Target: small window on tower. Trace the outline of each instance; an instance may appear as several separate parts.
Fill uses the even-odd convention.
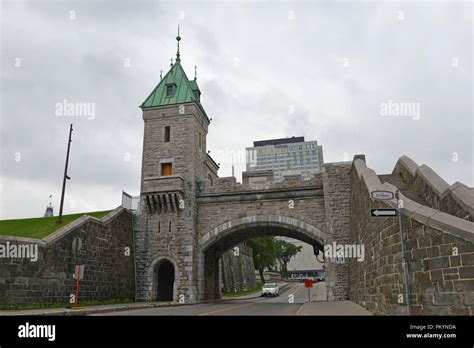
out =
[[[198,136],[199,149],[201,149],[202,145],[201,134],[200,132]]]
[[[168,84],[170,85],[166,85],[166,96],[169,97],[173,96],[174,94],[174,85],[172,84]]]
[[[166,126],[165,129],[165,134],[164,141],[166,142],[170,142],[170,126]]]
[[[172,163],[162,163],[161,166],[161,176],[167,176],[172,175]]]

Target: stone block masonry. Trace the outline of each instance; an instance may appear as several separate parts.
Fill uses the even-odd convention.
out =
[[[474,223],[414,202],[402,195],[403,207],[402,211],[406,236],[405,245],[408,262],[408,285],[412,315],[474,315]],[[399,220],[395,218],[370,218],[367,212],[372,208],[394,207],[396,203],[391,201],[386,204],[372,200],[368,193],[377,188],[393,191],[397,188],[387,184],[382,185],[361,159],[355,159],[351,174],[352,185],[351,200],[351,240],[363,242],[366,248],[366,260],[362,263],[351,261],[350,266],[350,299],[378,314],[406,314],[408,310],[405,295]],[[438,202],[431,190],[427,190],[424,196],[431,202]],[[394,172],[401,174],[400,160]],[[408,163],[413,162],[405,156],[401,161]],[[457,208],[451,213],[460,212]],[[439,178],[433,174],[431,178]]]
[[[38,245],[38,259],[35,263],[28,259],[0,258],[0,306],[11,305],[58,304],[65,304],[70,303],[70,295],[75,293],[76,280],[74,278],[75,265],[85,265],[84,276],[80,282],[79,293],[79,303],[86,301],[135,300],[135,262],[133,233],[131,212],[123,208],[119,207],[100,219],[88,216],[84,216],[65,226],[42,240],[38,240],[26,238],[0,237],[0,244],[31,244]]]
[[[280,182],[272,182],[271,177],[254,184],[249,179],[242,184],[236,183],[235,178],[219,178],[213,187],[208,187],[197,196],[198,210],[198,226],[199,248],[209,254],[208,257],[212,258],[212,254],[221,255],[227,248],[251,238],[266,234],[282,235],[298,239],[313,245],[317,250],[322,250],[324,245],[332,242],[345,243],[349,240],[349,214],[350,178],[348,174],[351,167],[351,162],[326,164],[322,171],[309,180],[304,180],[298,176],[289,176]],[[347,264],[329,263],[326,270],[329,300],[340,300],[347,299],[349,286]],[[209,269],[201,269],[199,279],[214,278],[215,274],[204,275]],[[208,287],[201,284],[199,288],[204,292],[210,292]],[[244,177],[252,176],[253,172],[244,173]]]
[[[324,164],[322,176],[324,190],[325,218],[326,228],[329,235],[328,244],[335,242],[339,244],[345,244],[349,243],[350,204],[351,182],[349,174],[351,167],[351,163],[345,162],[341,163],[334,163]],[[326,262],[325,264],[326,282],[328,299],[347,300],[349,295],[349,281],[348,266],[347,262],[342,263]]]
[[[326,260],[325,266],[328,300],[353,300],[376,314],[407,314],[405,283],[398,218],[374,218],[370,216],[370,208],[395,208],[397,203],[393,200],[384,202],[372,200],[370,192],[376,190],[396,191],[397,187],[387,182],[381,183],[375,172],[367,167],[363,156],[356,156],[352,163],[329,163],[309,181],[293,176],[275,184],[270,177],[267,182],[239,184],[228,178],[215,178],[214,184],[197,190],[195,181],[185,177],[175,181],[170,190],[181,194],[185,202],[185,208],[170,205],[151,211],[146,206],[146,195],[142,195],[142,212],[136,216],[124,208],[118,208],[100,220],[92,217],[81,217],[43,240],[1,237],[0,244],[17,243],[38,245],[37,261],[14,258],[0,258],[0,306],[11,304],[68,303],[75,286],[74,265],[85,265],[84,279],[80,283],[79,301],[123,299],[153,301],[163,294],[170,294],[170,300],[190,302],[220,297],[220,279],[234,289],[252,287],[252,268],[250,252],[244,248],[239,250],[244,257],[239,264],[227,250],[248,239],[267,234],[288,236],[310,243],[317,250],[328,244],[364,245],[365,253],[363,260],[352,258],[338,262]],[[406,235],[404,242],[408,264],[408,285],[411,313],[415,315],[474,315],[474,223],[455,215],[463,213],[458,206],[450,213],[407,199],[414,196],[408,185],[404,188],[402,212]],[[468,206],[472,198],[469,187],[458,202]]]
[[[474,221],[474,189],[458,182],[453,185],[448,184],[435,172],[429,167],[425,165],[419,166],[407,156],[402,156],[398,161],[394,169],[392,174],[398,176],[411,187],[419,195],[426,201],[429,207],[469,221]]]
[[[224,291],[229,292],[246,290],[255,288],[256,284],[255,269],[253,259],[253,250],[244,243],[242,243],[235,246],[223,254],[220,267],[221,273],[221,282],[223,285]]]

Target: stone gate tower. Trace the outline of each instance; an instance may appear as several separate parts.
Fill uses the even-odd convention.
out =
[[[140,201],[142,210],[135,220],[137,299],[143,301],[170,300],[193,301],[197,299],[197,270],[198,264],[196,191],[203,190],[207,183],[212,183],[217,177],[218,166],[206,152],[206,139],[210,121],[200,102],[200,92],[196,79],[189,80],[181,64],[179,48],[180,37],[178,32],[178,48],[175,62],[140,107],[143,111],[144,131]]]

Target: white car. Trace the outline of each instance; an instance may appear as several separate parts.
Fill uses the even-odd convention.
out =
[[[262,288],[261,292],[261,296],[275,296],[273,297],[279,296],[279,286],[275,283],[266,283]]]

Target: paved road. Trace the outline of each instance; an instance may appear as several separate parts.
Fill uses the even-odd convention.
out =
[[[194,316],[223,315],[296,315],[298,311],[307,300],[308,295],[303,283],[291,283],[280,290],[280,296],[273,298],[264,298],[255,296],[242,298],[230,299],[209,303],[168,307],[160,307],[101,314],[102,315],[124,316],[141,315],[145,316],[150,315],[154,316],[161,315],[190,315]]]

